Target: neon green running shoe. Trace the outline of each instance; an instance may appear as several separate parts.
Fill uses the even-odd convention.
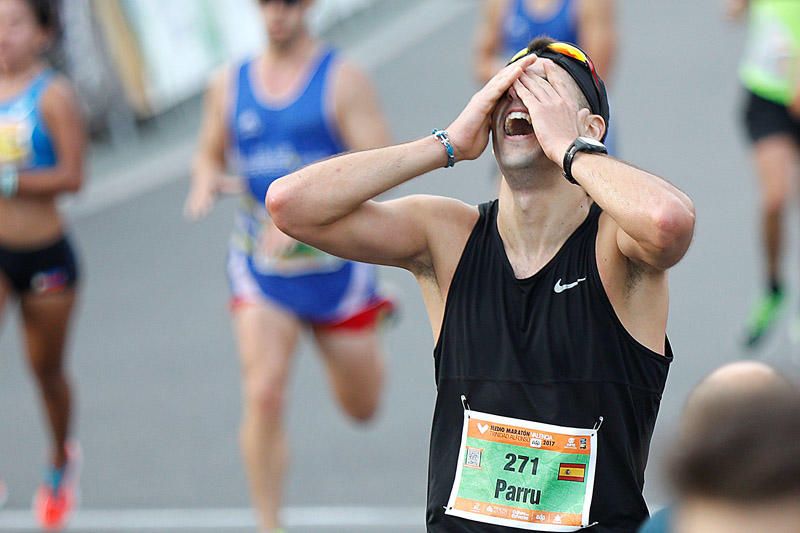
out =
[[[784,299],[784,295],[783,291],[775,291],[765,295],[757,302],[752,311],[747,326],[747,332],[746,347],[751,348],[756,346],[769,330],[773,327],[777,320],[783,307]]]

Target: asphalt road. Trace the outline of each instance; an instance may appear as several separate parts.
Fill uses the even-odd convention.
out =
[[[244,509],[248,502],[236,439],[240,403],[238,365],[227,312],[224,258],[234,203],[224,201],[208,220],[192,225],[182,220],[181,207],[187,185],[185,177],[124,202],[75,219],[72,224],[85,269],[85,288],[71,349],[72,368],[79,390],[79,432],[84,452],[83,509],[110,512],[111,522],[122,510],[177,509],[207,509]],[[695,199],[698,215],[696,238],[689,255],[672,273],[669,333],[676,354],[653,443],[646,492],[652,507],[668,501],[660,468],[687,392],[702,375],[723,363],[747,356],[739,348],[741,324],[759,281],[755,182],[738,120],[740,95],[735,73],[743,32],[721,19],[721,3],[678,0],[670,2],[620,2],[620,58],[612,89],[612,119],[618,126],[623,157],[671,180]],[[402,304],[402,320],[385,334],[389,379],[380,418],[369,427],[356,427],[344,419],[332,401],[320,364],[306,341],[297,357],[288,405],[293,461],[285,499],[297,531],[423,531],[428,434],[434,398],[432,338],[419,294],[410,275],[387,268],[382,277],[396,289]],[[454,21],[408,47],[372,72],[396,139],[409,140],[449,124],[475,89],[471,76],[472,35],[478,3],[470,0],[446,0],[455,6],[469,4]],[[0,473],[12,490],[6,510],[0,512],[0,531],[30,530],[22,521],[41,473],[46,449],[39,408],[20,350],[16,317],[6,318],[0,343]],[[475,204],[494,196],[489,153],[482,160],[435,172],[397,189],[393,195],[422,192],[454,196]],[[327,528],[311,523],[318,508],[348,510],[356,506],[382,510],[400,527],[357,526],[333,519]],[[796,374],[792,346],[782,332],[758,355]],[[234,523],[215,531],[246,531]],[[180,530],[201,530],[201,523]]]

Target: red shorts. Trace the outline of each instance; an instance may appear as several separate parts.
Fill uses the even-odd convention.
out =
[[[390,316],[395,311],[395,305],[392,300],[385,298],[381,298],[376,300],[352,315],[344,319],[333,322],[327,322],[321,323],[317,322],[309,324],[315,329],[326,331],[365,331],[373,329],[386,317]],[[248,299],[240,297],[231,298],[230,307],[231,313],[250,305],[258,305],[258,302]]]

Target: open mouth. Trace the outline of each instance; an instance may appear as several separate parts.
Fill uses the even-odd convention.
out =
[[[506,136],[511,137],[520,137],[530,135],[534,133],[530,115],[527,113],[519,111],[515,111],[508,114],[505,120],[504,129]]]

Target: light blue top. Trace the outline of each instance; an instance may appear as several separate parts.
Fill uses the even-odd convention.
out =
[[[55,76],[52,71],[48,69],[39,74],[21,93],[11,99],[0,102],[0,165],[14,165],[20,170],[28,170],[55,166],[57,159],[52,138],[42,115],[40,102],[43,94]]]

